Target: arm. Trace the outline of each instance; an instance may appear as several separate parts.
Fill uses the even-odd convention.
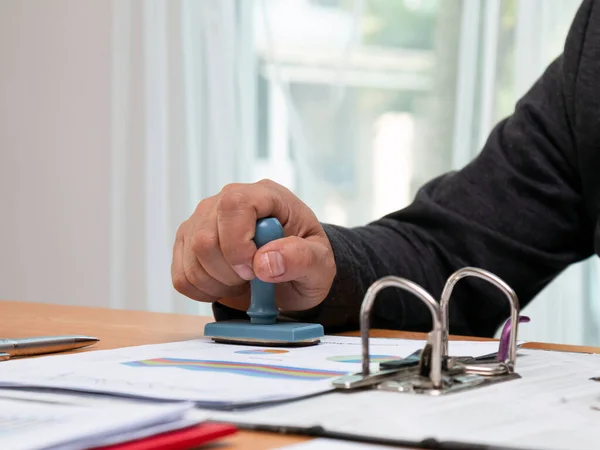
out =
[[[366,290],[376,279],[386,275],[403,276],[421,285],[438,300],[447,277],[462,266],[474,266],[489,270],[504,279],[517,292],[522,308],[568,265],[586,258],[592,253],[592,226],[583,203],[581,181],[578,169],[577,138],[574,134],[576,106],[574,96],[578,79],[584,38],[593,2],[584,2],[575,19],[566,42],[564,54],[551,64],[542,76],[516,106],[514,113],[494,128],[479,156],[462,170],[439,177],[422,188],[410,206],[366,226],[348,229],[331,225],[324,226],[335,253],[337,274],[327,299],[320,306],[294,317],[318,321],[332,329],[357,328],[360,305]],[[498,327],[509,315],[509,307],[499,290],[484,281],[468,278],[458,283],[450,304],[451,333],[492,336]],[[431,329],[430,314],[414,296],[397,289],[386,289],[380,293],[376,302],[373,327],[426,331]],[[587,75],[598,78],[598,73],[588,71]]]

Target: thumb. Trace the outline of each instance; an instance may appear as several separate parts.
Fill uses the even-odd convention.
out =
[[[310,296],[314,296],[317,291],[325,291],[324,296],[328,293],[335,274],[335,262],[332,250],[326,238],[319,236],[312,236],[308,238],[302,238],[295,236],[291,236],[270,242],[261,247],[255,254],[253,261],[253,268],[256,276],[262,281],[275,283],[288,282],[295,282],[298,289],[310,292]]]

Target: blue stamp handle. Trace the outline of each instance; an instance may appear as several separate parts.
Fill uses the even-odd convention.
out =
[[[275,324],[277,316],[279,312],[276,306],[275,293],[275,284],[262,281],[256,277],[250,281],[251,293],[251,301],[247,313],[252,324]],[[257,221],[254,241],[257,249],[270,242],[284,237],[284,233],[283,228],[280,223],[276,218],[269,217]]]

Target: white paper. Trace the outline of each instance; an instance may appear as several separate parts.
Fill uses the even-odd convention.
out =
[[[203,420],[201,415],[195,414],[194,420],[187,419],[186,414],[191,411],[191,405],[183,403],[176,404],[148,405],[142,408],[135,405],[126,406],[121,404],[114,407],[83,407],[46,401],[40,402],[29,400],[0,399],[0,447],[4,450],[48,450],[52,449],[77,450],[104,445],[118,443],[193,424]]]
[[[294,399],[324,392],[331,390],[331,381],[339,376],[360,371],[361,344],[358,337],[325,336],[320,345],[300,348],[279,348],[218,344],[207,338],[168,344],[150,345],[69,355],[58,355],[41,358],[9,361],[0,363],[0,386],[48,387],[82,391],[108,393],[142,398],[195,401],[204,407],[222,407]],[[425,346],[425,341],[374,338],[369,341],[374,370],[378,368],[378,361],[407,356]],[[452,342],[449,350],[453,354],[478,356],[495,352],[498,344],[494,342]]]
[[[280,447],[280,450],[389,450],[411,450],[407,447],[395,447],[379,445],[368,444],[357,442],[346,441],[323,438],[318,438],[306,442],[294,444],[282,447]]]
[[[438,397],[370,390],[352,393],[334,393],[324,396],[249,412],[211,414],[213,418],[230,421],[240,424],[255,424],[283,426],[323,426],[327,431],[379,438],[418,441],[430,438],[446,441],[502,445],[520,448],[552,450],[597,450],[600,446],[600,382],[589,379],[600,375],[600,355],[581,354],[528,350],[520,350],[515,371],[521,375],[520,379]]]

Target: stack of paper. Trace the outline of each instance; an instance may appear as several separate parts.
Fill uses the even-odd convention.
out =
[[[52,356],[39,359],[6,361],[0,364],[0,386],[37,387],[106,393],[142,398],[192,401],[205,408],[223,409],[302,398],[330,391],[332,378],[361,371],[361,344],[359,338],[326,336],[318,346],[299,348],[276,348],[218,344],[207,338],[175,343],[134,347],[69,355]],[[371,339],[370,352],[374,370],[378,367],[379,362],[407,356],[426,345],[424,341],[389,339]],[[497,352],[496,342],[483,343],[452,342],[449,347],[452,354],[477,356]]]
[[[117,444],[193,425],[204,419],[196,414],[194,420],[186,416],[191,410],[192,404],[177,403],[146,405],[142,407],[136,404],[101,407],[78,406],[61,402],[33,400],[0,399],[0,443],[2,450],[44,450],[48,449],[75,450]]]

